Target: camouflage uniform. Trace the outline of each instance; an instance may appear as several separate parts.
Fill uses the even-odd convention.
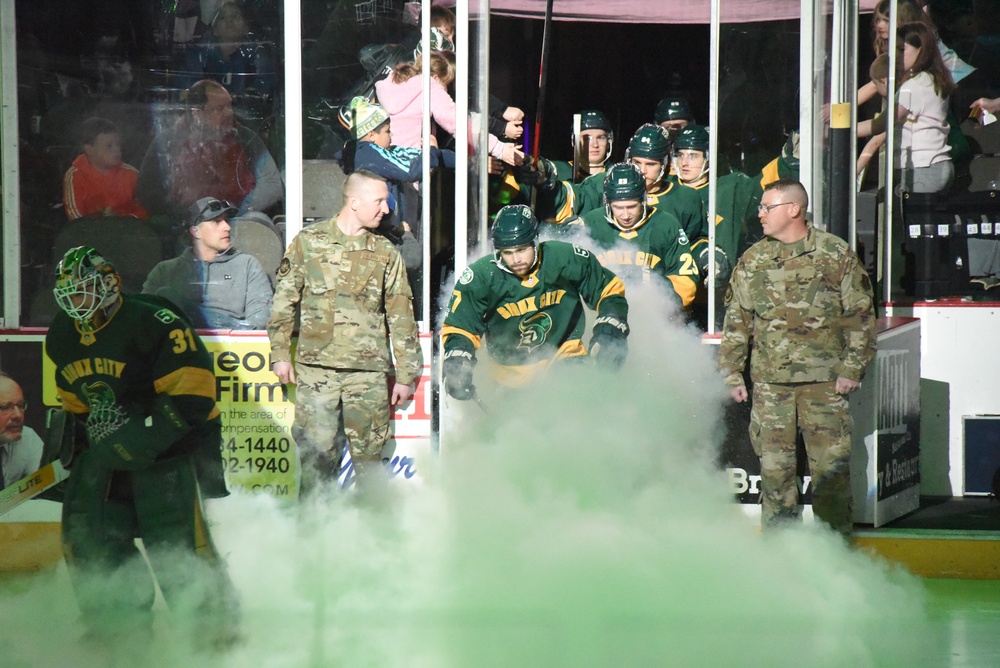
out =
[[[366,232],[354,237],[343,234],[334,218],[305,227],[293,240],[279,267],[271,317],[268,326],[272,362],[290,361],[290,346],[297,313],[300,317],[299,334],[295,357],[297,382],[295,423],[292,432],[302,458],[302,491],[307,492],[320,480],[336,480],[344,447],[335,437],[342,414],[357,479],[361,488],[384,485],[385,478],[381,466],[381,451],[390,434],[390,411],[386,375],[392,366],[388,347],[391,338],[397,383],[412,384],[419,376],[423,362],[412,305],[412,294],[399,253],[385,238]]]
[[[754,245],[743,255],[735,268],[726,297],[727,310],[718,363],[730,388],[744,385],[743,372],[752,339],[750,376],[754,383],[750,433],[755,452],[761,457],[762,493],[762,524],[766,527],[797,516],[798,491],[796,485],[796,427],[802,430],[811,469],[814,513],[842,533],[849,533],[852,521],[849,464],[852,423],[846,398],[833,390],[837,377],[859,381],[875,354],[876,334],[871,284],[855,253],[840,238],[809,226],[806,238],[788,245],[767,237]]]

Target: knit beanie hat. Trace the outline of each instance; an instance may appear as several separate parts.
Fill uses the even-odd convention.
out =
[[[380,105],[370,102],[364,96],[356,96],[350,102],[350,111],[354,138],[359,140],[388,120],[390,116]]]

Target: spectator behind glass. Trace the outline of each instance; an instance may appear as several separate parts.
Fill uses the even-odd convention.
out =
[[[984,73],[976,74],[977,70],[959,57],[956,52],[941,41],[936,27],[931,17],[925,9],[923,0],[919,2],[912,0],[896,0],[895,17],[897,27],[916,22],[923,23],[931,32],[944,65],[947,69],[956,85],[964,80],[968,79],[964,85],[974,90],[986,82]],[[881,0],[873,10],[872,25],[873,49],[876,56],[886,53],[888,48],[890,0]],[[876,95],[876,89],[870,81],[858,90],[858,105],[863,104]]]
[[[21,386],[9,376],[0,371],[0,490],[38,470],[43,450],[43,442],[34,430],[24,425],[24,421],[27,407]]]
[[[895,168],[901,171],[899,185],[904,190],[917,193],[932,193],[947,190],[954,178],[954,168],[947,139],[949,133],[948,116],[948,97],[954,89],[952,78],[942,61],[933,32],[922,21],[901,26],[898,31],[898,41],[901,46],[899,61],[903,73],[896,98],[897,130],[900,138],[898,151],[895,157]],[[885,132],[887,123],[883,113],[873,119],[857,124],[858,137],[867,137]]]
[[[234,119],[231,96],[221,84],[213,80],[200,80],[181,95],[188,108],[173,127],[157,136],[144,157],[139,173],[137,192],[140,202],[154,215],[163,214],[178,220],[186,218],[186,208],[201,198],[212,197],[230,202],[242,213],[250,211],[267,211],[283,198],[283,183],[274,160],[259,137]]]
[[[390,115],[379,105],[371,103],[359,96],[352,99],[350,106],[354,139],[335,155],[346,175],[359,170],[375,173],[387,180],[391,199],[395,201],[395,211],[383,218],[382,223],[387,223],[386,218],[393,217],[392,226],[408,229],[419,227],[419,206],[407,206],[407,198],[419,203],[416,197],[408,197],[408,191],[417,192],[411,188],[403,188],[404,184],[419,182],[422,174],[421,149],[393,145]],[[430,151],[430,169],[436,169],[440,164],[453,169],[455,162],[454,152],[431,146]]]
[[[210,78],[222,83],[232,94],[251,90],[270,96],[276,91],[277,75],[274,59],[268,45],[260,41],[251,31],[241,3],[229,0],[223,3],[211,24],[211,28],[196,45],[187,50],[184,67],[184,72],[190,76],[182,85],[189,86],[204,78]]]
[[[80,138],[83,151],[74,161],[64,176],[63,196],[67,218],[71,220],[86,216],[133,216],[144,220],[149,214],[137,200],[135,194],[138,173],[135,167],[122,162],[120,134],[116,125],[108,119],[93,117],[81,123]]]
[[[417,237],[421,235],[421,222],[420,193],[413,184],[419,182],[422,176],[422,155],[420,149],[392,145],[391,121],[387,112],[380,106],[358,96],[350,102],[353,139],[335,156],[346,175],[358,171],[372,172],[385,179],[389,190],[390,212],[382,218],[377,231],[397,245],[408,273],[421,267],[422,249]],[[431,146],[430,165],[433,170],[441,164],[453,170],[455,163],[454,152]],[[419,277],[415,274],[408,274],[411,285],[416,285]]]
[[[499,98],[491,94],[489,98],[488,127],[490,133],[502,139],[517,142],[523,135],[523,126],[524,112],[519,108],[510,106]],[[454,45],[456,41],[456,16],[449,8],[435,5],[431,7],[432,44],[434,39],[433,30],[439,31],[443,44],[439,50],[446,51],[454,51]]]
[[[888,77],[889,69],[888,54],[883,53],[874,60],[869,69],[870,82],[876,89],[879,95],[885,98],[888,94]],[[856,165],[856,173],[859,177],[885,141],[885,132],[873,135],[866,144],[858,158]]]
[[[238,211],[227,203],[214,198],[204,198],[191,205],[188,219],[187,238],[191,244],[179,257],[161,262],[154,267],[143,286],[143,293],[159,295],[170,300],[185,312],[198,328],[229,329],[263,329],[270,314],[273,292],[270,280],[261,264],[254,256],[240,252],[231,246],[231,228],[228,220]]]
[[[423,55],[418,55],[415,62],[398,65],[390,76],[376,83],[375,88],[378,102],[391,116],[395,145],[420,149],[422,108],[422,79],[419,75],[422,70]],[[454,54],[450,52],[432,52],[430,59],[431,76],[430,87],[431,102],[430,107],[433,120],[440,128],[453,135],[457,127],[455,103],[446,88],[455,78]],[[502,142],[491,133],[488,137],[488,150],[490,155],[514,166],[521,165],[524,155],[514,144]]]

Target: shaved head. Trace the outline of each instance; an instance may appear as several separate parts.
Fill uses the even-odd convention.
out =
[[[780,179],[767,185],[763,191],[766,192],[773,190],[779,191],[783,196],[782,201],[791,201],[797,203],[804,212],[808,207],[808,195],[803,185],[799,181],[792,179]]]
[[[352,196],[357,196],[358,193],[364,186],[373,181],[385,183],[385,179],[378,175],[369,171],[363,170],[359,170],[350,174],[345,180],[342,191],[344,204],[345,206],[349,203]]]

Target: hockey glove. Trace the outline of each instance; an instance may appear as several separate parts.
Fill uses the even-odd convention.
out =
[[[732,269],[730,265],[728,257],[722,249],[717,246],[715,248],[715,277],[716,285],[720,285],[724,283],[729,279]],[[698,266],[704,279],[704,283],[708,285],[709,255],[709,246],[705,244],[698,256],[697,261]]]
[[[93,406],[87,424],[88,439],[95,458],[109,468],[119,470],[136,470],[148,467],[157,457],[190,431],[191,427],[180,413],[168,395],[158,394],[148,415],[136,410],[126,413],[115,405]]]
[[[598,317],[592,331],[590,354],[599,365],[610,370],[617,370],[623,365],[628,353],[627,337],[630,331],[627,322],[622,318],[611,315]]]
[[[454,350],[446,353],[443,365],[443,374],[446,391],[452,397],[458,400],[468,400],[474,398],[476,391],[473,382],[473,372],[476,362],[475,358],[470,352],[462,350]]]
[[[538,187],[544,190],[550,190],[554,188],[556,184],[556,171],[555,166],[551,161],[540,156],[534,165],[529,158],[518,170],[517,180],[523,183]]]

